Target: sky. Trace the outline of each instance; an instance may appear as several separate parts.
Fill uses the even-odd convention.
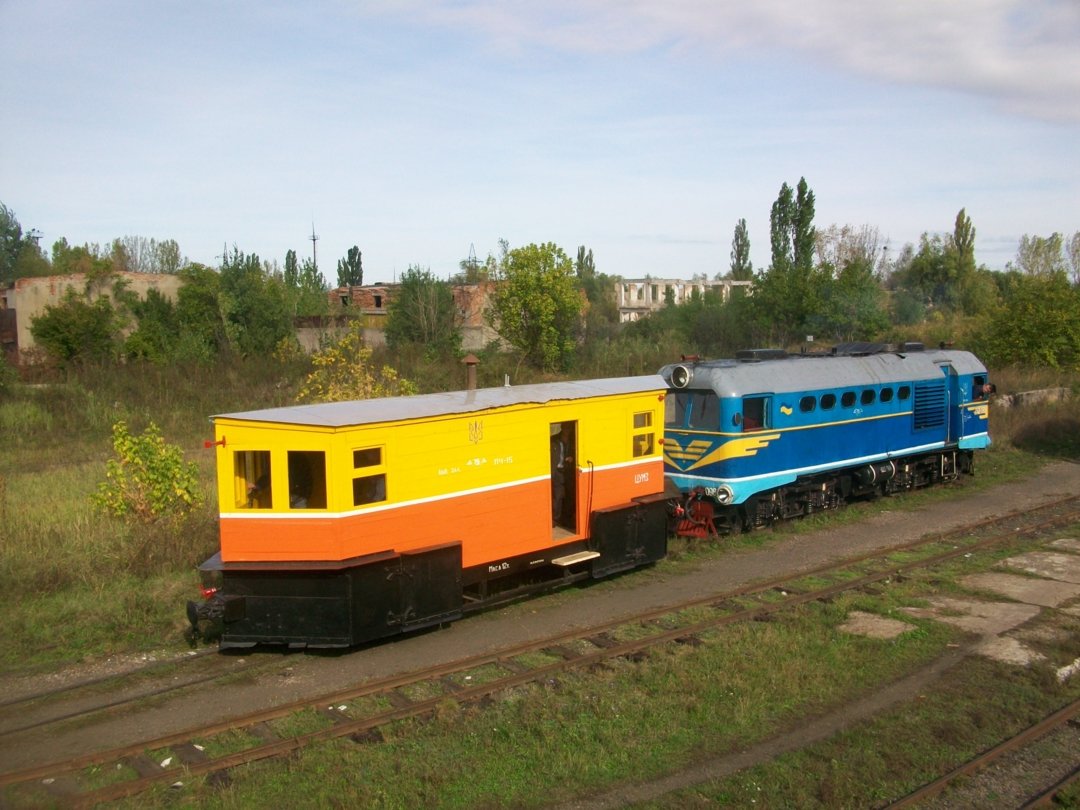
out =
[[[0,199],[47,249],[61,237],[75,246],[129,236],[176,240],[186,258],[213,266],[232,248],[281,264],[290,248],[302,259],[313,254],[330,284],[350,246],[361,247],[365,282],[393,281],[412,265],[448,278],[472,252],[481,260],[500,249],[553,241],[573,258],[582,244],[593,251],[597,271],[627,278],[712,276],[729,271],[734,226],[746,219],[755,270],[769,265],[769,212],[782,187],[805,178],[816,199],[815,224],[876,228],[889,257],[927,233],[950,233],[962,207],[976,228],[976,261],[996,270],[1015,259],[1020,236],[1080,231],[1080,1],[1069,0],[912,0],[884,3],[861,0],[366,0],[185,0],[0,0]]]

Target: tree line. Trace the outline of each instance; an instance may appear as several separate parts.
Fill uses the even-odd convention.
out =
[[[598,272],[592,251],[580,245],[574,259],[552,242],[513,247],[504,241],[481,262],[471,252],[455,276],[445,281],[419,265],[410,266],[395,289],[386,320],[386,339],[393,350],[416,345],[432,360],[460,354],[462,316],[452,292],[455,284],[491,282],[485,319],[522,361],[543,372],[572,372],[584,348],[599,343],[674,339],[696,353],[719,356],[754,345],[794,348],[851,341],[953,341],[977,351],[991,364],[1029,363],[1070,368],[1080,367],[1080,235],[1023,236],[1015,261],[999,272],[976,264],[975,225],[961,208],[949,234],[924,234],[917,245],[907,244],[892,256],[874,226],[815,226],[815,195],[803,177],[793,188],[784,182],[770,211],[770,264],[756,271],[752,265],[746,219],[735,224],[728,270],[716,276],[753,281],[752,290],[725,300],[716,290],[697,294],[632,323],[620,323],[615,294],[619,276]],[[223,251],[220,266],[213,268],[184,259],[176,242],[125,236],[108,246],[72,246],[61,238],[46,257],[35,231],[24,232],[13,211],[0,203],[0,283],[27,276],[83,273],[87,289],[72,292],[37,318],[31,328],[38,345],[58,364],[107,359],[210,362],[231,352],[246,355],[296,355],[295,316],[329,313],[328,285],[312,259],[298,260],[295,251],[287,251],[283,268],[233,247]],[[182,282],[175,302],[152,290],[142,299],[130,291],[117,271],[176,274]],[[362,253],[356,245],[337,264],[339,287],[363,283]],[[677,268],[662,268],[658,276],[677,276]]]
[[[1015,261],[999,272],[977,264],[974,251],[976,229],[964,208],[957,213],[951,234],[923,234],[918,245],[908,244],[891,257],[876,227],[835,226],[819,229],[814,224],[815,196],[803,177],[794,189],[784,182],[770,212],[770,266],[755,273],[749,258],[750,244],[745,219],[736,223],[727,278],[753,281],[753,293],[724,302],[719,293],[694,294],[683,306],[668,306],[651,317],[627,325],[627,331],[653,339],[675,332],[697,351],[716,356],[745,346],[772,346],[793,349],[812,349],[814,345],[857,341],[957,343],[975,351],[996,366],[1026,363],[1063,368],[1080,368],[1080,231],[1068,237],[1055,233],[1049,237],[1023,236]]]

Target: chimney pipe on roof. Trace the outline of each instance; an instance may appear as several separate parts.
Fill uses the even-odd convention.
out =
[[[462,361],[466,366],[467,370],[466,389],[470,391],[475,390],[477,386],[477,373],[476,368],[479,362],[478,358],[472,354],[468,354]]]

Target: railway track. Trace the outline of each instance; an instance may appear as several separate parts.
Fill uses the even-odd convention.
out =
[[[962,779],[977,778],[979,773],[1001,759],[1017,752],[1068,723],[1075,723],[1080,715],[1080,701],[1074,701],[1006,740],[982,753],[889,806],[889,810],[896,810],[920,806],[938,797],[942,797],[946,805],[951,804],[946,796]],[[1048,807],[1053,805],[1053,796],[1080,778],[1080,764],[1063,777],[1041,789],[1023,804],[1024,808]]]
[[[182,666],[187,662],[211,656],[216,651],[209,649],[192,651],[188,656],[154,660],[139,664],[121,673],[114,673],[98,676],[78,679],[57,687],[32,692],[7,698],[0,699],[0,711],[27,705],[40,700],[58,698],[74,692],[116,682],[121,679],[135,677],[168,667]],[[10,673],[16,677],[31,678],[33,673],[16,673]]]
[[[98,714],[121,711],[152,699],[159,699],[224,679],[255,674],[281,667],[280,660],[256,661],[249,659],[220,655],[217,650],[208,648],[183,657],[158,660],[123,672],[82,679],[60,686],[13,697],[0,703],[0,734],[10,735],[76,721],[84,721]]]
[[[76,805],[90,805],[134,795],[162,783],[174,784],[209,774],[217,782],[227,781],[230,768],[282,755],[328,740],[345,737],[361,743],[381,739],[379,728],[401,720],[429,715],[448,699],[462,705],[481,703],[504,691],[532,683],[556,680],[570,670],[601,666],[614,659],[633,659],[665,644],[699,644],[707,632],[731,623],[754,620],[818,600],[917,573],[965,555],[1013,544],[1019,539],[1079,521],[1078,498],[1067,498],[1025,513],[1015,513],[827,565],[586,628],[560,634],[418,672],[381,679],[214,724],[0,776],[5,795],[38,795]],[[299,722],[314,729],[300,734],[282,734],[279,729]]]

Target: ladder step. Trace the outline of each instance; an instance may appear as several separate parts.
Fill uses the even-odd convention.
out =
[[[565,567],[600,557],[599,551],[581,551],[576,553],[553,559],[552,564]]]

